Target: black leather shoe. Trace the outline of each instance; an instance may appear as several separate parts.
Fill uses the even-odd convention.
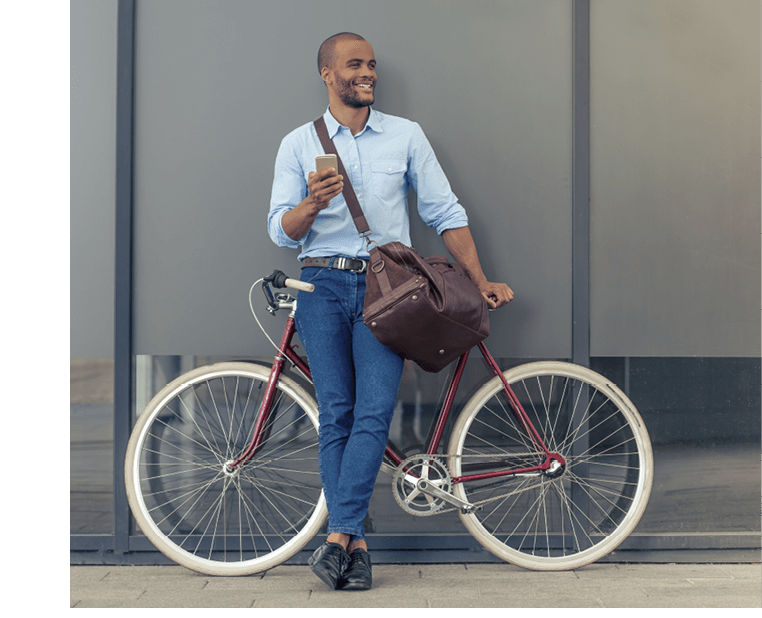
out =
[[[344,549],[340,544],[334,543],[325,543],[318,548],[308,560],[308,563],[313,573],[316,575],[332,589],[336,589],[338,580],[349,561],[349,557]]]
[[[372,585],[372,572],[370,555],[367,551],[358,548],[352,551],[348,554],[349,562],[338,581],[337,588],[341,590],[369,590]]]

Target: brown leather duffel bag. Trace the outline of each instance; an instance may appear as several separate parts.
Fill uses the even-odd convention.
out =
[[[363,320],[377,339],[402,356],[414,361],[425,370],[431,372],[438,372],[463,353],[487,337],[489,333],[489,316],[487,304],[479,291],[459,265],[448,262],[444,257],[436,256],[423,258],[413,249],[397,241],[371,249],[367,278]]]
[[[489,311],[485,299],[460,266],[440,256],[423,258],[414,249],[399,242],[391,242],[380,246],[368,237],[371,232],[334,145],[328,136],[323,117],[314,122],[326,154],[336,154],[340,173],[344,178],[344,196],[360,236],[366,239],[370,259],[366,279],[366,291],[363,316],[364,322],[379,341],[405,358],[414,361],[427,372],[438,372],[459,356],[487,337],[489,333]]]

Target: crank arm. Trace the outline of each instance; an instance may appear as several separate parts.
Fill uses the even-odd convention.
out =
[[[481,506],[471,504],[456,497],[449,493],[444,491],[425,479],[421,478],[416,482],[416,488],[425,494],[442,499],[442,500],[459,508],[465,514],[473,512],[475,510],[482,510]]]

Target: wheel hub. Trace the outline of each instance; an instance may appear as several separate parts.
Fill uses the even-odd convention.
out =
[[[545,471],[544,469],[544,474],[547,478],[554,479],[559,477],[563,475],[565,471],[566,467],[566,461],[560,461],[552,457],[550,465]]]
[[[224,475],[230,478],[237,476],[239,472],[240,468],[239,466],[234,466],[234,460],[229,460],[223,464],[223,471]]]

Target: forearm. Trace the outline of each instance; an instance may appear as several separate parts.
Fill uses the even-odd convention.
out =
[[[300,240],[308,233],[315,221],[320,211],[328,207],[331,200],[343,190],[343,177],[337,174],[334,167],[324,169],[319,172],[310,172],[307,185],[308,191],[307,197],[295,207],[284,214],[281,220],[283,231],[292,239],[296,241]]]
[[[468,226],[464,227],[446,230],[441,234],[446,247],[457,262],[464,270],[474,284],[480,288],[488,281],[483,272],[478,256],[477,250]]]
[[[302,201],[302,202],[292,209],[285,212],[281,219],[281,225],[285,233],[292,239],[296,241],[300,240],[308,233],[315,221],[320,210],[314,203],[310,195]]]
[[[514,294],[510,287],[503,283],[493,282],[488,281],[482,270],[474,242],[468,226],[459,228],[450,229],[443,232],[442,237],[448,250],[480,291],[491,308],[497,308],[513,300]]]

